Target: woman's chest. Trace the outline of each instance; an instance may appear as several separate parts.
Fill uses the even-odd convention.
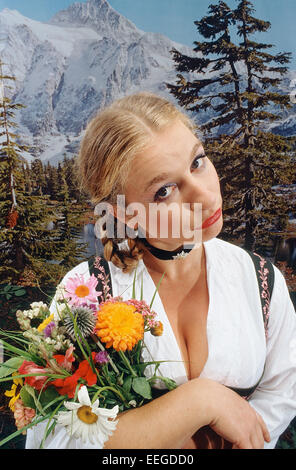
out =
[[[157,360],[162,361],[159,370],[161,375],[173,378],[180,385],[188,379],[200,376],[234,387],[245,388],[253,386],[260,377],[264,366],[266,351],[266,343],[259,295],[249,295],[258,288],[256,276],[243,279],[243,283],[235,272],[206,269],[202,282],[194,283],[193,279],[184,281],[180,278],[174,285],[165,282],[165,277],[156,293],[155,291],[161,276],[155,276],[148,268],[143,275],[143,297],[149,303],[154,297],[153,308],[165,327],[162,337],[155,337],[146,333],[145,343],[147,347],[144,356],[146,361]],[[114,295],[120,295],[128,284],[114,283]],[[132,290],[125,289],[124,295],[126,299],[130,299]],[[141,290],[141,281],[137,286],[137,295]],[[147,375],[154,372],[147,369]]]
[[[164,285],[159,293],[174,335],[178,344],[187,374],[188,379],[198,377],[203,369],[208,357],[207,325],[207,321],[209,306],[209,297],[206,279],[201,280],[190,287],[185,285],[176,287],[168,284]]]

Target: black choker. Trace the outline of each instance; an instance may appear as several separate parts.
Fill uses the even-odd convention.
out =
[[[153,246],[149,243],[145,237],[140,237],[140,241],[144,243],[147,248],[149,248],[150,253],[154,256],[159,259],[166,260],[173,260],[185,258],[192,250],[195,246],[195,244],[191,245],[187,245],[188,248],[184,248],[183,246],[173,251],[164,250]]]

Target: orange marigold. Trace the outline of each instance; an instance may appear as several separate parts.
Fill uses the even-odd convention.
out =
[[[97,314],[98,314],[96,326],[96,334],[100,337],[102,342],[106,343],[107,348],[112,347],[117,351],[132,350],[135,345],[143,338],[144,332],[144,320],[141,314],[138,313],[134,305],[128,305],[124,302],[105,302],[100,308]]]

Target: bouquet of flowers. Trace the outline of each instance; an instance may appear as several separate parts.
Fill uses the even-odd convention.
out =
[[[117,422],[116,418],[119,412],[143,405],[153,399],[153,383],[157,380],[162,380],[169,391],[177,386],[173,380],[156,375],[161,361],[143,362],[142,351],[144,347],[144,333],[148,332],[156,336],[161,336],[163,327],[152,308],[155,292],[149,306],[143,299],[143,288],[141,284],[141,297],[138,301],[135,297],[136,271],[133,283],[132,298],[126,301],[121,297],[110,296],[105,274],[101,269],[103,292],[95,291],[99,280],[92,274],[86,281],[82,275],[77,275],[57,287],[54,313],[44,302],[33,302],[29,310],[15,312],[21,331],[14,332],[0,331],[0,338],[9,359],[0,366],[0,382],[7,381],[11,383],[11,388],[4,393],[10,399],[8,406],[14,414],[17,431],[1,441],[0,446],[42,421],[46,421],[46,429],[40,445],[41,449],[46,439],[58,424],[65,427],[69,435],[94,444],[102,448],[116,428]],[[144,373],[147,365],[152,366],[154,373],[147,377]],[[97,300],[101,295],[102,301]]]

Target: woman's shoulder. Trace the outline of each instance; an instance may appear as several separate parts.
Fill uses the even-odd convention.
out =
[[[220,264],[220,266],[229,269],[237,267],[245,268],[249,269],[252,265],[252,260],[248,252],[243,248],[237,244],[223,240],[223,239],[216,237],[208,241],[204,242],[204,244],[210,263],[215,265],[218,269]]]
[[[215,238],[205,243],[207,247],[211,263],[215,265],[219,272],[219,265],[225,276],[229,275],[233,279],[234,276],[242,279],[244,283],[250,282],[252,280],[258,284],[258,280],[255,274],[256,270],[260,269],[259,277],[273,284],[273,299],[277,297],[281,298],[282,295],[286,296],[288,291],[286,280],[283,274],[277,266],[273,263],[269,257],[261,255],[254,251],[249,252],[245,249],[236,244],[217,238]],[[258,260],[255,267],[254,258]],[[268,273],[272,274],[267,277]]]
[[[206,252],[208,256],[208,263],[210,267],[214,267],[216,272],[225,278],[229,279],[233,282],[241,280],[245,287],[257,284],[265,279],[271,289],[274,284],[281,285],[282,288],[285,284],[285,280],[281,272],[273,263],[269,257],[258,254],[256,251],[247,250],[237,244],[226,241],[218,238],[215,238],[205,243],[206,247]]]
[[[242,255],[246,253],[246,249],[240,246],[238,242],[230,242],[225,240],[221,238],[216,237],[204,243],[207,244],[205,245],[211,246],[217,249],[218,250],[223,251],[226,253],[230,253],[236,255]]]
[[[120,278],[120,280],[124,280],[126,277],[129,280],[133,278],[133,273],[123,273],[121,269],[114,265],[111,261],[107,261],[103,256],[104,255],[98,254],[100,255],[94,255],[71,268],[65,275],[60,283],[63,284],[73,277],[77,277],[75,275],[82,276],[85,280],[93,274],[96,276],[99,272],[99,268],[104,270],[103,271],[106,275],[110,274],[112,279],[115,278]],[[141,267],[143,265],[140,263]]]
[[[252,267],[253,263],[252,259],[255,255],[260,261],[260,259],[266,263],[271,264],[275,267],[268,257],[260,255],[255,251],[248,250],[244,248],[233,242],[229,242],[222,239],[216,237],[204,243],[213,257],[215,256],[217,261],[222,260],[223,263],[227,263],[228,261],[234,265],[236,261],[239,265],[244,266],[248,265]]]

